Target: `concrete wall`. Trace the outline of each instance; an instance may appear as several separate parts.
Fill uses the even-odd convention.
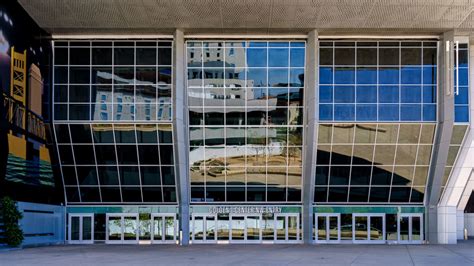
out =
[[[62,244],[65,240],[65,207],[61,206],[22,202],[18,202],[18,209],[22,212],[23,216],[19,223],[23,231],[24,237],[23,246],[32,246],[43,245]]]

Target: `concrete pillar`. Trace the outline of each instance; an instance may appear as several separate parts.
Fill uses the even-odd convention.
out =
[[[439,223],[438,210],[438,204],[440,196],[443,175],[445,170],[449,147],[453,128],[454,118],[454,75],[453,71],[454,61],[454,34],[451,30],[450,32],[444,33],[440,41],[438,53],[438,121],[437,132],[435,139],[431,168],[427,188],[427,192],[425,201],[427,209],[427,218],[425,224],[427,240],[431,243],[439,243],[438,238],[439,226],[446,223]],[[440,213],[446,214],[451,212],[444,209],[439,209]]]
[[[174,34],[173,59],[173,80],[174,88],[173,93],[174,103],[173,114],[174,118],[173,122],[174,128],[174,145],[176,172],[177,178],[179,211],[180,245],[189,245],[189,210],[190,200],[188,163],[188,148],[189,144],[187,132],[188,132],[187,109],[186,85],[185,58],[185,50],[184,35],[182,30],[177,29]]]
[[[306,49],[305,87],[304,93],[305,103],[305,147],[303,151],[304,158],[303,163],[303,213],[302,217],[303,221],[303,239],[306,244],[312,243],[313,239],[313,224],[314,220],[313,215],[313,210],[314,190],[316,154],[317,140],[317,128],[319,116],[318,101],[319,96],[317,87],[318,75],[319,74],[317,61],[318,57],[318,32],[314,30],[308,34]]]

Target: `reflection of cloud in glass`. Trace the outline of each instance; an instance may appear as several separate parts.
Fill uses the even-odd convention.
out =
[[[0,31],[0,55],[7,55],[8,51],[10,46],[8,42],[5,38],[3,34],[3,31]]]

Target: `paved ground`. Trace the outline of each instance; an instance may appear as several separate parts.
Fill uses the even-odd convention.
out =
[[[118,265],[218,265],[226,264],[239,265],[322,265],[431,265],[474,265],[474,240],[461,242],[457,245],[195,245],[187,247],[183,247],[168,245],[139,246],[133,245],[96,245],[80,246],[74,245],[31,248],[0,252],[0,265],[107,265],[111,264]]]

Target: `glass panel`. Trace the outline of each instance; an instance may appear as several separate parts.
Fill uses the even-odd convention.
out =
[[[248,216],[246,217],[247,231],[247,240],[259,240],[260,238],[260,217],[256,216]]]
[[[151,215],[148,213],[141,213],[139,216],[139,222],[140,226],[139,235],[139,240],[151,240]]]
[[[386,214],[386,240],[392,240],[396,241],[398,239],[397,230],[397,215],[395,214]]]
[[[229,215],[223,214],[225,215],[219,215],[218,218],[218,223],[217,232],[218,240],[229,240]]]
[[[84,218],[83,216],[82,233],[82,239],[83,241],[88,240],[92,240],[92,218],[90,217],[85,216]]]
[[[367,228],[368,221],[368,217],[364,216],[356,216],[354,217],[355,221],[355,226],[354,230],[355,236],[355,240],[368,240],[368,226]]]
[[[317,219],[317,239],[320,240],[324,240],[324,242],[327,238],[327,230],[326,225],[327,227],[326,220],[327,216],[318,216]]]
[[[370,240],[383,240],[383,217],[377,216],[374,216],[370,217]]]
[[[276,222],[275,226],[276,230],[276,234],[277,240],[286,240],[286,230],[287,226],[286,225],[286,221],[285,216],[277,216],[276,218]]]
[[[341,214],[341,229],[340,227],[341,233],[341,240],[352,240],[353,233],[352,230],[352,214]]]
[[[232,240],[245,240],[245,217],[243,216],[234,216],[231,218],[232,234]]]
[[[71,217],[71,239],[69,240],[78,241],[80,240],[80,217],[74,216],[76,217]]]
[[[122,221],[121,217],[109,217],[108,224],[108,240],[121,240],[122,236]]]
[[[214,240],[216,236],[216,217],[214,216],[207,216],[206,219],[206,240]]]
[[[161,241],[163,238],[163,217],[154,217],[153,222],[153,240],[157,241]]]
[[[166,216],[164,222],[165,220],[165,240],[174,240],[175,234],[175,220],[173,216]]]
[[[338,221],[338,217],[336,216],[329,216],[329,229],[328,227],[329,233],[329,240],[339,240],[338,231],[339,233]]]
[[[404,216],[400,218],[400,240],[403,240],[408,241],[409,239],[409,217],[405,216]]]
[[[416,216],[412,216],[412,232],[411,239],[412,241],[421,240],[421,221],[420,217]]]
[[[138,230],[137,218],[135,217],[124,217],[124,229],[123,227],[124,233],[124,240],[136,240],[137,238],[137,228]]]
[[[262,239],[265,240],[274,240],[274,229],[275,223],[273,214],[263,214],[262,217]]]
[[[299,225],[298,221],[298,217],[293,215],[289,215],[291,216],[288,216],[288,224],[287,228],[288,232],[288,240],[297,240],[298,238],[298,229]]]

